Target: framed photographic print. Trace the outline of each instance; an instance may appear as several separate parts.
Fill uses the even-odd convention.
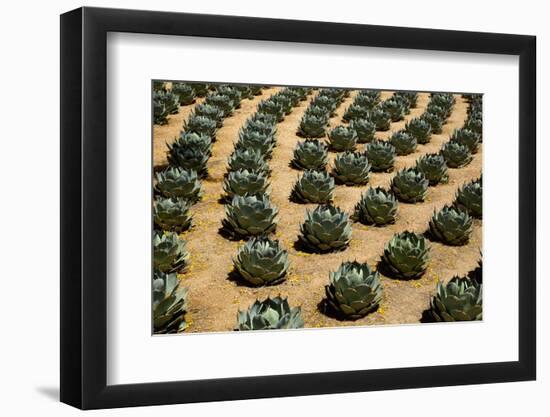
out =
[[[113,9],[82,8],[61,15],[61,219],[61,401],[85,409],[516,381],[536,379],[535,259],[535,38],[528,36]]]

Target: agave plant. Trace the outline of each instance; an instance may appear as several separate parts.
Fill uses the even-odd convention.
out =
[[[178,96],[170,91],[157,90],[153,92],[153,101],[159,101],[164,104],[167,114],[174,114],[178,112],[179,108],[179,101]]]
[[[423,155],[417,160],[416,165],[416,170],[424,174],[430,185],[436,185],[439,183],[446,183],[448,180],[448,171],[447,166],[445,160],[441,154],[432,153]]]
[[[439,115],[432,113],[425,112],[421,117],[421,119],[425,121],[430,125],[432,133],[435,134],[441,134],[442,132],[443,125],[444,121]]]
[[[398,205],[396,198],[392,193],[380,187],[369,188],[366,193],[363,193],[359,201],[356,205],[352,216],[352,220],[361,222],[361,223],[370,225],[371,224],[378,226],[394,223],[397,215]]]
[[[155,174],[156,178],[156,183],[155,187],[159,193],[166,197],[179,197],[191,202],[196,202],[200,198],[201,190],[201,185],[197,173],[193,171],[183,169],[176,166],[169,166],[164,170]]]
[[[343,126],[337,126],[328,133],[329,148],[337,152],[349,151],[353,151],[355,149],[357,142],[357,135],[354,129]]]
[[[218,125],[217,121],[216,121],[204,116],[192,115],[188,119],[183,125],[184,131],[191,132],[195,133],[209,136],[213,141],[215,138]]]
[[[305,327],[301,314],[301,307],[290,307],[287,298],[282,298],[278,296],[273,299],[269,297],[262,301],[257,300],[249,307],[247,311],[243,311],[239,310],[237,314],[237,321],[236,330],[242,331],[251,330],[297,329]]]
[[[430,103],[428,104],[432,105],[447,109],[451,109],[455,103],[455,99],[452,93],[433,93],[431,94]]]
[[[207,104],[197,104],[194,109],[194,115],[208,118],[215,121],[218,128],[223,125],[224,112],[219,108],[215,106]]]
[[[206,96],[205,103],[206,104],[212,105],[217,107],[224,112],[224,117],[230,116],[233,112],[235,108],[235,104],[233,100],[229,96],[221,94],[214,94]]]
[[[382,299],[382,289],[378,272],[372,271],[366,263],[353,262],[343,262],[336,271],[330,273],[330,284],[325,286],[326,298],[328,304],[332,309],[348,319],[355,320],[365,316],[369,313],[377,309]]]
[[[292,191],[292,199],[298,202],[305,203],[315,203],[319,204],[324,203],[328,203],[332,201],[335,186],[334,179],[325,171],[307,170],[297,180]]]
[[[441,152],[446,162],[448,167],[453,168],[460,168],[469,164],[472,160],[472,156],[468,147],[458,142],[454,141],[448,141],[442,146]]]
[[[438,282],[436,295],[432,299],[430,305],[430,312],[435,321],[442,322],[467,321],[482,320],[482,285],[465,277],[454,277],[446,284]]]
[[[326,145],[317,139],[306,139],[305,141],[299,142],[294,150],[294,155],[291,165],[298,169],[309,170],[324,170],[328,161],[328,154]]]
[[[362,92],[359,92],[356,96],[353,102],[353,104],[366,109],[371,110],[375,108],[379,103],[380,99],[380,95],[376,96],[369,94],[362,94]],[[355,119],[355,117],[351,117],[351,119]]]
[[[325,128],[327,124],[327,118],[323,116],[317,116],[306,114],[305,113],[300,122],[297,134],[303,137],[316,138],[323,137],[325,134]]]
[[[288,95],[281,92],[281,93],[275,95],[270,98],[270,101],[279,106],[282,110],[282,117],[280,120],[284,119],[284,116],[289,114],[293,111],[292,110],[294,103],[294,101],[292,97]]]
[[[418,94],[417,92],[407,91],[399,91],[394,94],[395,97],[401,97],[407,100],[409,109],[410,108],[416,108],[417,106]]]
[[[279,241],[270,239],[266,237],[256,237],[249,240],[239,248],[237,255],[233,260],[234,268],[239,273],[242,278],[252,285],[256,286],[271,285],[278,284],[284,280],[289,266],[288,253],[281,246]]]
[[[169,147],[168,159],[171,165],[176,166],[185,170],[194,171],[202,178],[207,177],[207,164],[209,157],[208,153],[204,153],[199,149],[187,147]]]
[[[343,117],[343,121],[347,122],[358,119],[364,119],[368,118],[371,108],[354,102],[348,107],[344,113]]]
[[[234,85],[233,88],[237,90],[240,94],[241,99],[252,99],[253,97],[252,91],[248,85]]]
[[[234,195],[230,204],[225,205],[225,212],[226,216],[222,221],[223,230],[228,235],[234,238],[238,238],[262,235],[266,235],[274,231],[276,227],[276,217],[278,213],[277,208],[272,205],[267,194],[263,194],[253,195],[247,194],[243,196]]]
[[[251,130],[241,130],[239,135],[239,139],[234,147],[237,149],[251,149],[259,151],[262,156],[267,159],[271,158],[271,157],[275,143],[275,138],[267,135],[263,133]]]
[[[362,152],[355,152],[347,151],[337,155],[334,161],[334,167],[332,174],[339,183],[349,185],[362,185],[367,183],[369,179],[370,165],[366,153]]]
[[[154,124],[161,125],[167,124],[168,123],[168,119],[167,118],[169,114],[169,113],[166,106],[162,101],[158,100],[154,100],[153,102]]]
[[[312,106],[317,106],[325,109],[326,114],[332,117],[339,101],[339,99],[321,93],[312,101]]]
[[[191,83],[187,84],[190,85],[193,89],[196,97],[205,97],[208,93],[208,88],[209,88],[208,84],[202,83]]]
[[[482,257],[478,262],[477,267],[472,270],[468,273],[468,278],[478,283],[478,284],[482,284],[482,274],[483,276],[482,270],[483,272],[482,263]]]
[[[437,115],[439,117],[444,121],[449,118],[449,117],[451,113],[451,109],[449,108],[444,108],[436,105],[430,102],[426,108],[426,112],[429,113]]]
[[[480,118],[469,118],[466,122],[464,126],[466,129],[476,132],[480,137],[481,138],[483,128],[482,123],[482,119]]]
[[[369,161],[371,165],[371,169],[376,172],[385,172],[389,171],[393,168],[396,154],[394,146],[390,142],[381,140],[376,140],[366,145],[366,153]]]
[[[325,119],[325,121],[328,121],[329,116],[326,109],[322,107],[314,105],[310,105],[303,114],[309,116],[314,116]]]
[[[460,208],[465,209],[472,216],[478,218],[482,218],[482,184],[480,179],[474,180],[464,185],[458,192],[456,196],[455,205]]]
[[[185,105],[189,105],[195,102],[195,92],[192,86],[184,83],[173,83],[171,91],[178,96],[179,100],[179,105],[183,106]]]
[[[153,92],[160,91],[164,92],[168,90],[166,90],[166,83],[163,81],[153,81]]]
[[[368,119],[354,119],[349,123],[350,129],[354,130],[357,136],[357,143],[367,143],[373,141],[375,138],[376,129],[376,125]]]
[[[380,91],[378,90],[360,90],[358,93],[356,98],[359,96],[365,96],[369,97],[378,101],[380,101],[381,95]]]
[[[190,228],[192,221],[192,216],[189,211],[190,207],[190,203],[187,201],[180,198],[161,198],[157,199],[153,207],[153,213],[154,221],[158,228],[177,232],[181,232]]]
[[[188,325],[185,320],[186,308],[187,289],[179,286],[180,282],[175,273],[166,273],[159,271],[155,271],[153,279],[152,288],[153,301],[152,305],[153,313],[153,330],[154,334],[163,334],[178,333],[184,331]]]
[[[258,96],[262,94],[262,86],[256,85],[249,85],[250,93],[254,96]]]
[[[226,177],[223,184],[224,191],[228,200],[230,200],[236,195],[244,196],[246,194],[262,194],[268,192],[269,182],[266,175],[255,171],[244,169],[240,169],[235,171],[230,171]]]
[[[209,156],[211,155],[212,139],[209,135],[202,133],[198,133],[187,131],[182,131],[179,136],[169,148],[179,147],[186,148],[191,148],[199,150],[203,153]]]
[[[241,93],[238,88],[236,88],[233,86],[228,85],[224,84],[217,87],[217,93],[229,97],[232,101],[235,109],[240,108],[240,103],[242,98]]]
[[[261,113],[268,114],[274,116],[277,122],[280,122],[284,120],[285,112],[283,106],[275,101],[270,99],[271,100],[266,100],[259,103],[258,108],[258,112]]]
[[[236,171],[241,169],[252,170],[267,176],[270,172],[269,166],[266,160],[259,150],[249,149],[237,148],[228,159],[228,171]]]
[[[413,232],[405,231],[393,236],[391,240],[385,246],[382,258],[384,270],[393,277],[403,279],[411,279],[418,278],[425,273],[430,256],[430,247],[427,245],[424,237]]]
[[[255,113],[245,124],[242,130],[249,132],[254,131],[265,135],[269,137],[275,137],[276,131],[276,121],[274,117],[270,115],[263,113]]]
[[[299,237],[300,242],[307,248],[314,251],[321,252],[326,252],[342,250],[348,246],[352,235],[352,228],[347,214],[336,207],[332,205],[320,205],[312,211],[307,210],[305,221],[301,226],[301,234]]]
[[[397,122],[403,120],[406,112],[406,109],[400,99],[390,98],[382,103],[380,107],[388,114],[392,122]]]
[[[171,232],[164,233],[162,232],[155,232],[153,239],[153,257],[155,270],[156,269],[163,272],[183,272],[188,265],[189,259],[189,254],[186,248],[186,242],[175,233]]]
[[[460,143],[466,146],[472,154],[477,153],[479,146],[480,142],[480,138],[479,134],[469,129],[462,128],[460,129],[456,129],[453,133],[451,137],[451,141],[455,141]]]
[[[393,192],[400,201],[408,203],[415,203],[423,201],[428,190],[429,182],[421,171],[420,172],[414,168],[406,168],[396,173],[392,180],[391,187]]]
[[[416,151],[417,145],[417,141],[415,137],[403,131],[399,131],[394,133],[390,138],[390,143],[394,146],[397,155],[407,155],[412,153]]]
[[[386,111],[379,108],[372,110],[369,115],[369,119],[375,124],[377,131],[386,131],[390,129],[391,122],[391,118],[390,114]]]
[[[448,245],[459,246],[466,244],[471,236],[472,230],[472,219],[467,212],[454,207],[445,205],[440,211],[434,213],[429,223],[430,232],[433,237]]]
[[[404,130],[411,135],[416,139],[418,144],[426,144],[430,142],[431,138],[432,128],[430,124],[425,119],[421,118],[415,118],[407,123]]]

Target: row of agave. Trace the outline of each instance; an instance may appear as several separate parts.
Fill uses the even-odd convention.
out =
[[[329,89],[321,89],[316,97],[311,101],[300,122],[297,133],[300,136],[308,138],[319,138],[325,136],[326,128],[328,127],[330,118],[336,115],[335,111],[345,98],[349,96],[351,90],[345,89],[338,89],[333,88]]]

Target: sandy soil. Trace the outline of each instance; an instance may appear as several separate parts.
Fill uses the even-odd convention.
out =
[[[375,267],[380,258],[385,244],[394,234],[406,229],[423,233],[434,210],[453,201],[456,191],[463,183],[479,176],[481,172],[482,154],[481,149],[469,165],[460,169],[449,169],[449,183],[430,187],[426,201],[420,204],[400,204],[398,218],[395,224],[380,228],[354,223],[352,243],[348,249],[340,253],[316,255],[299,252],[294,247],[306,209],[316,206],[291,203],[288,197],[299,173],[288,165],[297,142],[303,140],[296,135],[298,124],[314,93],[277,126],[277,146],[270,164],[273,172],[271,179],[271,201],[280,209],[276,236],[288,251],[291,265],[287,280],[277,286],[261,288],[251,288],[230,279],[229,274],[232,269],[232,259],[242,242],[230,242],[218,233],[225,210],[218,200],[222,192],[223,175],[226,171],[226,160],[232,150],[239,129],[261,100],[266,98],[279,89],[264,89],[262,95],[251,101],[245,100],[242,105],[218,132],[209,164],[210,176],[203,182],[204,198],[194,208],[194,228],[184,234],[191,254],[191,269],[180,277],[189,289],[189,332],[224,331],[234,329],[237,309],[246,309],[254,300],[277,295],[288,297],[291,305],[301,306],[306,327],[323,327],[378,324],[417,323],[426,309],[438,279],[446,281],[456,275],[463,275],[475,267],[480,256],[482,228],[480,221],[476,220],[471,240],[466,246],[452,247],[431,241],[431,260],[426,274],[419,280],[401,281],[383,277],[384,297],[379,310],[357,321],[340,321],[322,314],[317,307],[324,296],[324,287],[328,282],[328,274],[346,260],[357,260]],[[441,135],[433,135],[430,144],[419,146],[417,151],[411,155],[396,157],[396,169],[412,166],[420,155],[438,151],[454,129],[462,126],[466,116],[467,104],[457,95],[457,103]],[[371,186],[388,186],[393,173],[372,173],[369,184],[360,187],[336,186],[334,204],[351,213],[362,192]],[[192,105],[173,117],[168,125],[154,129],[155,163],[163,164],[163,141],[178,132]],[[404,121],[392,124],[390,132],[378,132],[377,137],[385,139],[393,132],[401,129],[408,120],[421,114],[429,101],[428,94],[421,94],[417,106]],[[353,100],[354,93],[337,108],[337,115],[330,120],[331,128],[342,123],[341,118],[346,108]],[[392,92],[383,92],[382,99],[391,96]]]

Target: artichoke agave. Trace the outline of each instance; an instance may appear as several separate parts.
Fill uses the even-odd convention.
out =
[[[395,97],[401,97],[407,100],[409,109],[410,108],[416,108],[417,106],[418,94],[417,92],[407,91],[399,91],[394,94]]]
[[[230,171],[224,181],[223,186],[227,199],[231,200],[236,195],[244,196],[246,194],[260,194],[268,192],[269,182],[266,175],[258,172],[245,169],[240,169],[235,171]]]
[[[396,173],[392,180],[391,187],[393,192],[400,201],[408,203],[415,203],[423,201],[428,190],[429,182],[421,171],[420,172],[414,168],[406,168]]]
[[[189,211],[190,203],[180,198],[160,198],[156,200],[153,209],[153,215],[155,224],[161,229],[180,232],[190,228],[192,221],[192,217]]]
[[[349,185],[362,185],[367,183],[369,179],[370,165],[366,153],[362,152],[355,152],[347,151],[337,155],[334,161],[334,168],[332,173],[333,175],[339,183]]]
[[[242,169],[256,171],[266,176],[270,174],[269,166],[266,160],[259,150],[238,148],[237,147],[228,160],[229,171],[234,171]]]
[[[160,271],[155,271],[152,284],[153,302],[152,306],[153,312],[153,330],[154,334],[161,334],[178,333],[184,331],[187,326],[185,319],[186,307],[187,289],[183,287],[179,287],[180,282],[176,274],[172,273],[167,274]]]
[[[185,123],[183,127],[185,131],[192,132],[208,136],[213,140],[215,140],[216,133],[218,126],[218,122],[207,117],[203,116],[195,115],[191,115]]]
[[[374,123],[367,119],[355,119],[350,122],[350,129],[354,130],[357,136],[357,143],[367,143],[372,141],[375,139],[376,127]]]
[[[209,155],[198,149],[187,147],[181,147],[177,146],[175,147],[169,147],[168,159],[170,164],[181,168],[185,170],[191,170],[196,172],[201,178],[205,178],[207,175],[207,163],[209,159]]]
[[[432,93],[431,96],[430,103],[428,104],[432,105],[447,109],[451,109],[455,103],[455,99],[452,93]]]
[[[446,284],[439,282],[437,286],[437,293],[432,299],[430,305],[430,312],[435,321],[442,322],[467,321],[482,320],[482,285],[474,281],[464,277],[454,277]]]
[[[369,114],[369,118],[375,125],[377,131],[386,131],[390,129],[391,121],[391,117],[389,113],[382,109],[376,108]]]
[[[407,123],[404,130],[411,135],[416,139],[418,144],[426,144],[430,142],[431,138],[432,128],[430,124],[425,119],[419,118],[415,118]]]
[[[401,131],[393,134],[390,138],[390,143],[394,146],[397,155],[407,155],[412,153],[416,151],[417,145],[417,141],[415,137],[405,132]]]
[[[330,149],[337,152],[350,151],[354,151],[357,143],[357,136],[354,130],[350,128],[343,126],[337,126],[328,133],[329,150]]]
[[[256,85],[249,85],[250,93],[254,96],[258,96],[262,94],[262,86]]]
[[[169,149],[174,147],[191,148],[200,150],[201,152],[210,156],[211,154],[212,142],[212,138],[208,134],[191,132],[189,131],[180,132],[180,136],[176,139],[172,145],[169,145]]]
[[[455,205],[468,211],[471,216],[478,218],[482,218],[482,184],[480,179],[469,182],[466,184],[458,191],[455,202]]]
[[[270,101],[278,105],[282,108],[283,116],[291,113],[294,105],[294,97],[287,93],[280,92],[280,93],[275,95],[270,98]]]
[[[427,245],[424,237],[412,232],[406,231],[394,235],[390,241],[385,246],[382,258],[383,262],[383,267],[388,274],[396,278],[407,279],[411,279],[418,278],[425,273],[430,256],[430,247]]]
[[[347,122],[358,119],[365,119],[369,117],[369,114],[372,107],[368,107],[355,102],[349,106],[346,110],[343,116],[343,120]]]
[[[258,112],[261,113],[268,114],[274,116],[277,122],[280,122],[284,120],[285,112],[283,106],[275,101],[270,99],[271,100],[266,100],[259,103],[258,108]]]
[[[327,148],[325,144],[316,139],[306,139],[305,141],[299,142],[294,150],[294,157],[291,163],[296,169],[311,170],[322,170],[326,167],[328,160]]]
[[[294,186],[292,193],[292,199],[299,202],[306,203],[316,203],[318,204],[331,202],[333,197],[333,193],[335,186],[334,180],[326,171],[306,170],[298,179]]]
[[[153,239],[154,265],[155,269],[164,272],[183,272],[187,266],[189,261],[189,254],[186,248],[186,242],[175,233],[171,232],[164,233],[155,232]]]
[[[179,197],[189,201],[190,202],[195,202],[200,198],[201,188],[201,184],[195,171],[190,171],[178,167],[170,166],[163,171],[156,173],[156,188],[164,197]]]
[[[222,221],[223,230],[230,236],[234,238],[238,238],[262,235],[266,235],[274,231],[276,227],[276,217],[278,213],[277,208],[272,205],[267,194],[251,195],[247,194],[243,196],[235,195],[230,204],[225,205],[225,212],[226,216]]]
[[[447,166],[445,160],[441,154],[430,153],[423,155],[417,160],[416,167],[418,171],[423,173],[426,178],[432,186],[437,184],[441,182],[446,183],[448,180],[448,171]]]
[[[451,112],[450,108],[445,108],[432,104],[434,103],[429,103],[427,107],[426,108],[426,112],[429,113],[434,114],[441,118],[444,121],[449,117]]]
[[[308,114],[304,114],[300,122],[297,134],[303,137],[316,138],[323,137],[325,134],[325,128],[327,124],[327,118],[322,116],[317,116]]]
[[[153,110],[154,124],[161,125],[167,124],[168,122],[167,115],[168,117],[169,113],[167,110],[166,106],[162,101],[158,100],[154,100],[153,103]]]
[[[362,193],[360,201],[356,205],[352,216],[352,220],[361,222],[361,223],[370,225],[371,224],[378,226],[394,223],[397,215],[398,205],[396,198],[392,193],[380,187],[369,188],[366,193]]]
[[[241,149],[251,149],[259,151],[262,156],[267,159],[271,158],[271,157],[275,143],[275,138],[260,132],[248,130],[243,130],[240,132],[239,139],[234,148]]]
[[[205,100],[205,104],[207,104],[215,106],[222,110],[224,114],[224,118],[230,116],[233,112],[235,108],[235,104],[229,96],[220,94],[213,94],[207,96]]]
[[[472,160],[472,156],[470,151],[467,146],[455,141],[449,141],[442,146],[441,152],[446,162],[448,167],[453,168],[460,168],[465,166],[469,164]]]
[[[451,206],[446,205],[439,211],[433,215],[429,223],[430,232],[433,237],[448,245],[459,246],[466,244],[468,241],[472,232],[472,219],[467,212]]]
[[[208,84],[202,83],[189,83],[189,84],[193,89],[196,97],[205,97],[208,93],[208,88],[209,88]]]
[[[276,122],[274,118],[270,115],[262,113],[256,113],[248,120],[243,128],[243,131],[254,131],[265,135],[269,137],[275,137],[276,132],[276,128],[275,126]]]
[[[378,272],[372,271],[366,263],[354,262],[345,262],[334,272],[330,272],[330,284],[325,286],[325,290],[328,304],[337,312],[350,319],[355,320],[360,318],[377,309],[382,299],[382,289]]]
[[[301,234],[298,239],[305,247],[318,252],[326,252],[342,250],[348,246],[352,235],[352,228],[347,214],[336,207],[331,205],[320,205],[312,211],[307,210],[305,221],[301,226]]]
[[[482,119],[478,118],[469,118],[466,122],[464,126],[466,129],[476,132],[480,137],[481,138],[483,128]]]
[[[281,246],[277,240],[272,240],[265,237],[256,237],[249,240],[239,248],[237,255],[233,260],[234,267],[241,277],[249,283],[255,286],[272,285],[277,284],[283,281],[289,266],[288,253]]]
[[[425,121],[430,125],[432,133],[435,134],[441,134],[442,132],[443,125],[444,121],[445,120],[438,115],[434,113],[425,112],[421,117],[421,119]]]
[[[382,103],[380,106],[382,110],[384,110],[389,116],[392,122],[397,122],[403,120],[406,112],[406,108],[404,106],[402,101],[395,98],[390,98]]]
[[[226,84],[218,86],[217,91],[218,94],[228,96],[232,101],[235,109],[240,108],[240,104],[242,97],[241,93],[238,88],[234,87],[236,86],[231,86]]]
[[[477,153],[479,146],[480,142],[480,138],[479,134],[473,131],[468,129],[463,128],[461,129],[456,129],[453,133],[451,137],[451,141],[455,141],[460,143],[466,146],[472,154]]]
[[[367,109],[370,110],[374,109],[379,103],[380,99],[380,96],[375,96],[371,94],[363,94],[363,92],[359,92],[356,96],[353,102],[353,104]],[[355,117],[350,118],[355,120]]]
[[[221,127],[223,124],[224,112],[219,108],[215,106],[207,104],[197,104],[194,109],[194,115],[208,118],[212,120],[216,121],[217,127]]]
[[[301,314],[301,307],[290,307],[287,299],[278,296],[273,299],[269,297],[262,301],[257,300],[251,305],[247,311],[238,311],[237,316],[237,321],[236,330],[244,331],[247,330],[263,330],[286,329],[296,329],[305,327]]]
[[[376,172],[385,172],[389,171],[393,168],[395,159],[395,148],[392,144],[387,141],[380,140],[376,140],[366,145],[366,151],[368,159],[371,165],[372,170]]]
[[[189,105],[195,102],[195,92],[192,86],[184,83],[173,83],[171,91],[176,95],[177,95],[179,99],[179,103],[181,106],[185,105]]]
[[[322,94],[322,91],[312,102],[312,106],[320,107],[324,109],[326,114],[330,116],[334,116],[334,111],[338,105],[339,99],[330,96],[326,94]],[[327,90],[322,90],[325,91]]]

